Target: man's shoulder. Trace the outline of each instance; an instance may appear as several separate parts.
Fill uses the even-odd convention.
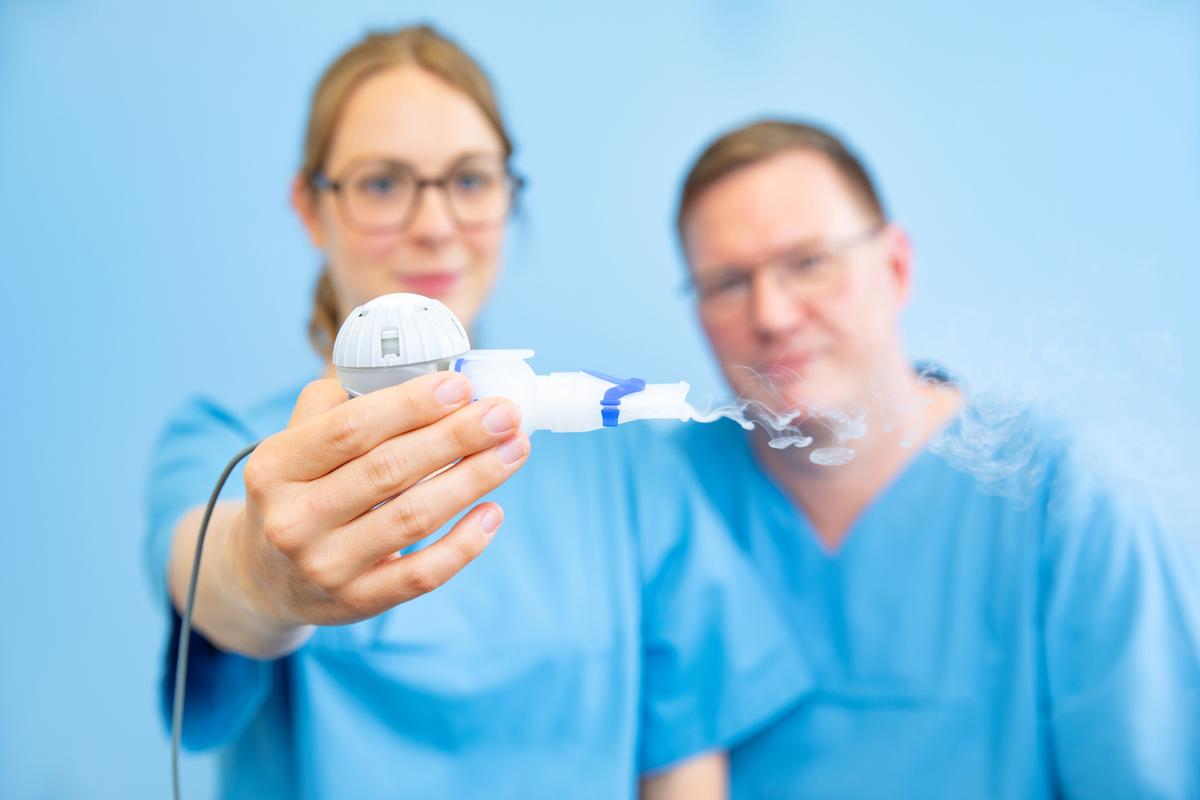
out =
[[[1054,411],[1017,398],[984,396],[968,398],[960,414],[933,442],[930,448],[956,469],[969,473],[982,491],[1003,496],[1038,513],[1046,530],[1047,544],[1053,545],[1055,537],[1085,535],[1095,540],[1117,538],[1158,526],[1146,488],[1136,475],[1123,473],[1109,443],[1085,435],[1078,427]]]
[[[1059,472],[1070,462],[1079,445],[1071,427],[1062,417],[1047,409],[1018,397],[991,394],[981,395],[967,394],[959,411],[929,442],[928,449],[952,469],[969,476],[976,488],[985,494],[1003,497],[1020,506],[1026,506],[1044,499],[1049,486]]]

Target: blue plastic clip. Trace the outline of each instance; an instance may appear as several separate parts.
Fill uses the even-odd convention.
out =
[[[619,423],[620,402],[622,397],[644,390],[647,384],[643,379],[633,378],[622,380],[593,370],[583,370],[584,373],[608,382],[614,384],[605,394],[601,402],[602,423],[604,427],[616,427]]]

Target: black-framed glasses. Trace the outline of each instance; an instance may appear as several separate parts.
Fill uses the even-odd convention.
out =
[[[756,265],[722,267],[706,271],[704,275],[691,274],[683,290],[694,293],[703,311],[717,317],[743,312],[752,298],[754,277],[759,271],[773,273],[779,285],[792,298],[810,298],[824,294],[836,285],[842,272],[843,256],[850,250],[873,239],[885,230],[888,223],[881,221],[856,234],[788,251]]]
[[[312,177],[312,187],[335,194],[345,224],[366,233],[391,232],[405,229],[415,216],[425,189],[431,187],[440,189],[450,214],[460,229],[476,229],[496,226],[503,223],[515,206],[517,195],[526,183],[525,179],[511,170],[503,157],[489,155],[468,155],[458,160],[439,177],[422,177],[413,165],[401,161],[382,158],[361,160],[350,164],[336,180],[320,172]]]

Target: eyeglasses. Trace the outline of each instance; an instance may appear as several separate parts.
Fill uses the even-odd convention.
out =
[[[809,246],[788,252],[756,265],[745,267],[726,267],[715,270],[704,276],[692,275],[687,288],[695,292],[703,312],[715,318],[728,317],[744,312],[752,297],[754,277],[759,272],[771,273],[777,278],[779,286],[791,297],[798,299],[817,297],[826,293],[837,285],[843,272],[845,254],[850,250],[878,236],[886,227],[886,222],[879,222],[862,232],[815,246]]]
[[[314,188],[335,193],[344,222],[352,228],[364,233],[391,232],[405,229],[415,216],[424,190],[429,187],[441,189],[451,216],[460,229],[480,229],[502,224],[514,206],[517,194],[525,184],[525,179],[511,171],[503,158],[497,156],[471,155],[460,159],[439,177],[422,178],[411,164],[382,158],[352,163],[336,181],[321,173],[314,175],[311,182]]]

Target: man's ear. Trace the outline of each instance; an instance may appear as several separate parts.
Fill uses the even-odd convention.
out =
[[[297,175],[292,183],[290,201],[293,208],[300,220],[314,246],[319,249],[325,249],[325,239],[324,232],[320,224],[316,206],[317,194],[303,175]]]

